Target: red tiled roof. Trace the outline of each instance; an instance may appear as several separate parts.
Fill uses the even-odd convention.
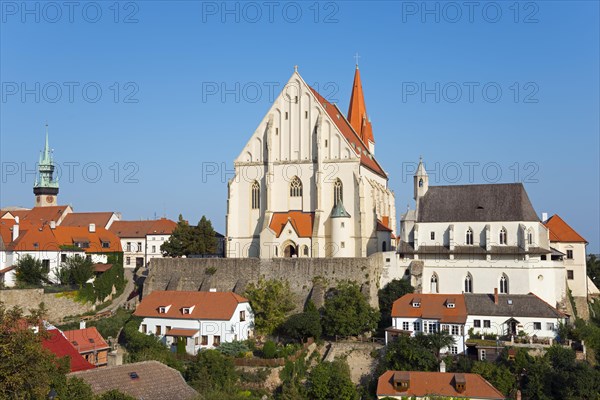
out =
[[[62,226],[87,227],[92,223],[101,228],[105,228],[114,213],[112,212],[74,212],[67,215],[63,220],[60,225]]]
[[[121,238],[142,238],[147,235],[158,234],[171,234],[178,224],[173,221],[165,218],[162,218],[158,220],[132,221],[116,221],[111,224],[109,230]]]
[[[404,295],[393,303],[391,314],[392,317],[438,319],[444,323],[462,323],[466,322],[467,316],[467,311],[463,294],[415,294],[413,293]],[[455,308],[449,308],[445,305],[448,299],[454,299]],[[412,307],[413,299],[418,300],[420,307]]]
[[[73,372],[86,370],[96,368],[81,356],[75,348],[58,329],[52,329],[48,331],[48,337],[42,339],[42,346],[60,358],[66,357],[70,357],[70,371]]]
[[[289,221],[299,237],[311,237],[312,235],[314,219],[314,213],[309,213],[298,211],[291,211],[287,212],[281,212],[273,213],[269,227],[276,233],[276,237],[280,236],[285,226]]]
[[[68,227],[58,226],[52,230],[47,224],[41,227],[30,226],[27,230],[21,230],[18,239],[11,243],[10,247],[15,250],[21,250],[38,251],[42,250],[51,251],[58,251],[62,245],[72,246],[77,241],[88,241],[89,247],[81,250],[88,253],[122,252],[120,240],[116,235],[102,228],[96,228],[95,232],[89,232],[88,227]],[[106,248],[102,246],[102,241],[108,240],[109,246]]]
[[[112,264],[96,263],[94,265],[93,263],[94,272],[105,272],[112,268]]]
[[[238,304],[248,302],[247,299],[232,292],[207,292],[185,291],[155,291],[144,297],[134,313],[134,315],[142,317],[176,318],[183,319],[224,320],[230,320]],[[159,313],[159,307],[166,307],[169,306],[167,313]],[[184,314],[182,309],[193,307],[189,314]]]
[[[383,217],[383,221],[377,220],[377,226],[376,230],[379,231],[387,231],[391,232],[393,230],[389,228],[389,217]]]
[[[110,347],[95,327],[88,327],[88,328],[64,331],[63,334],[67,339],[79,353],[85,353],[90,351],[107,349]]]
[[[468,373],[461,374],[437,372],[395,371],[387,371],[382,374],[378,380],[377,391],[377,396],[427,397],[429,395],[443,396],[455,398],[474,398],[496,400],[504,400],[505,396],[480,375]],[[405,378],[407,375],[409,379],[409,388],[403,392],[397,392],[393,386],[393,379],[395,373]],[[457,391],[455,385],[456,375],[462,375],[459,379],[464,377],[465,383],[465,390],[461,392]]]
[[[62,205],[64,206],[61,206],[35,207],[29,210],[20,210],[10,211],[11,214],[16,217],[19,216],[20,222],[24,221],[28,221],[35,225],[49,224],[51,220],[58,223],[63,216],[63,214],[71,207]]]
[[[335,106],[330,103],[324,98],[314,89],[310,88],[317,99],[322,105],[329,116],[342,134],[351,145],[353,144],[357,147],[353,146],[354,150],[360,152],[360,156],[361,164],[375,173],[387,179],[387,176],[381,167],[370,152],[367,145],[364,143],[340,110]]]
[[[551,242],[580,242],[587,243],[587,241],[565,222],[559,215],[556,214],[551,217],[545,223],[546,227],[549,229]]]

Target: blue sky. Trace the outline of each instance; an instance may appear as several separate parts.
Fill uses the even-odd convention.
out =
[[[201,2],[197,1],[79,2],[70,9],[61,2],[2,2],[0,35],[1,115],[0,121],[1,205],[33,206],[33,168],[43,144],[45,121],[49,124],[51,146],[61,170],[60,200],[80,211],[117,210],[130,220],[164,215],[175,219],[180,212],[194,223],[205,213],[219,230],[224,231],[228,179],[236,157],[268,109],[273,91],[279,92],[297,65],[305,81],[318,87],[324,96],[347,110],[354,69],[354,54],[358,52],[364,91],[376,141],[376,158],[389,174],[391,187],[395,190],[398,214],[413,202],[410,172],[422,154],[435,184],[523,181],[537,212],[558,213],[590,242],[587,251],[600,252],[599,167],[599,2],[477,2],[471,10],[461,2],[342,1],[338,2]],[[218,167],[216,175],[205,174]]]

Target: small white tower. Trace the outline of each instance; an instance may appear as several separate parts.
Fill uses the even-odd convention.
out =
[[[350,243],[351,235],[350,236],[351,228],[351,216],[345,209],[341,200],[341,198],[333,208],[331,214],[332,233],[331,235],[332,243],[331,256],[336,258],[341,257],[353,257],[353,243]]]
[[[414,199],[418,201],[418,199],[424,196],[428,190],[428,175],[426,171],[421,156],[420,158],[417,170],[414,176]]]

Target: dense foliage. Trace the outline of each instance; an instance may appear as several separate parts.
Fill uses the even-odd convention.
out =
[[[320,314],[316,311],[307,311],[305,312],[291,315],[282,326],[282,332],[289,337],[298,340],[303,341],[310,337],[312,337],[317,340],[321,337],[322,333],[321,319]]]
[[[285,320],[287,314],[294,309],[294,299],[287,281],[275,280],[266,280],[260,279],[258,283],[250,283],[246,290],[245,295],[250,301],[254,315],[255,330],[261,334],[272,334]]]
[[[48,275],[49,271],[45,268],[40,260],[27,254],[20,258],[16,264],[16,276],[17,284],[22,286],[25,285],[41,286],[43,284],[48,283]]]
[[[358,399],[358,394],[354,385],[350,378],[350,371],[348,365],[345,360],[337,359],[332,362],[323,362],[314,367],[309,374],[307,384],[308,399],[323,400],[335,399],[338,400],[354,400]]]
[[[359,286],[353,282],[344,281],[339,283],[337,287],[328,294],[322,312],[322,319],[323,329],[326,334],[330,336],[354,336],[373,331],[376,327],[380,316],[378,312],[368,304],[366,299],[361,292]]]
[[[589,254],[587,260],[587,275],[593,282],[597,287],[600,287],[600,258],[593,254]]]
[[[379,325],[381,331],[392,325],[391,312],[393,302],[406,294],[414,292],[414,289],[407,280],[399,279],[395,279],[391,281],[378,291],[379,307],[381,315],[381,319]]]
[[[161,245],[161,251],[169,256],[176,257],[195,255],[215,254],[217,250],[217,240],[210,220],[203,216],[196,226],[192,226],[179,214],[179,219],[176,227],[168,240]]]
[[[63,263],[61,265],[56,274],[62,284],[76,284],[81,288],[88,280],[92,278],[94,273],[92,260],[77,254],[70,257]]]

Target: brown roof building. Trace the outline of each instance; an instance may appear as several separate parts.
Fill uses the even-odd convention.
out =
[[[73,330],[63,331],[64,335],[67,339],[79,353],[82,356],[90,363],[98,367],[106,366],[108,361],[108,354],[110,347],[95,327],[88,327],[88,328]]]
[[[153,400],[175,399],[180,400],[194,399],[199,394],[193,389],[187,385],[180,372],[156,361],[145,361],[136,363],[120,365],[73,373],[69,375],[85,380],[90,385],[94,394],[98,395],[115,389],[136,399]]]
[[[397,371],[387,371],[378,379],[377,396],[380,399],[387,397],[395,398],[427,399],[446,398],[478,400],[504,400],[505,396],[486,380],[478,374],[435,372]]]

